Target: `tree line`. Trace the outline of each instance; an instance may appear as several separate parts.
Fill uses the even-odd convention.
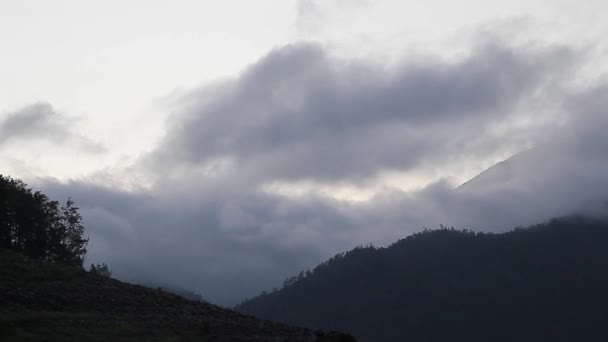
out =
[[[0,248],[15,250],[33,258],[54,262],[82,265],[87,252],[88,239],[84,235],[85,230],[80,213],[73,200],[69,197],[63,206],[60,202],[51,199],[40,191],[34,191],[20,180],[0,175]]]

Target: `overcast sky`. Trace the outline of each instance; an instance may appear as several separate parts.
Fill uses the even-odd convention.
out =
[[[124,280],[175,286],[198,291],[209,301],[229,305],[281,284],[282,280],[336,253],[364,243],[385,245],[418,230],[443,224],[499,232],[576,212],[601,214],[608,192],[607,109],[608,25],[602,16],[608,9],[604,1],[543,0],[481,1],[418,1],[366,0],[152,1],[0,1],[0,173],[18,177],[60,199],[72,196],[80,207],[91,236],[90,261],[107,262],[115,275]],[[516,155],[464,187],[456,188],[492,165]]]

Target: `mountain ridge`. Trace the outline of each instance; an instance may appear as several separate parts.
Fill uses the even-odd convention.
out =
[[[604,290],[608,285],[608,222],[574,215],[527,228],[520,228],[501,234],[481,233],[444,227],[415,234],[384,248],[360,247],[334,257],[294,280],[288,280],[282,289],[245,301],[235,308],[243,313],[303,326],[331,327],[349,331],[362,342],[465,340],[470,341],[535,341],[542,340],[565,341],[579,340],[596,341],[608,339],[608,334],[602,327],[608,324],[608,317],[604,309],[608,302],[608,294]]]
[[[513,181],[518,177],[525,164],[537,158],[536,157],[537,149],[528,149],[510,156],[510,157],[495,164],[486,169],[474,177],[465,182],[456,188],[458,190],[473,190],[475,191],[493,187],[506,185]]]

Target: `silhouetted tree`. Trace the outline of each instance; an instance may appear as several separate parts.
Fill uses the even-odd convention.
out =
[[[68,199],[64,206],[60,206],[59,202],[51,200],[44,194],[39,191],[33,192],[24,182],[0,175],[0,247],[19,251],[31,257],[50,261],[82,265],[86,252],[86,248],[88,241],[84,236],[84,228],[81,215],[71,199]]]
[[[101,277],[110,278],[112,274],[107,264],[103,263],[101,264],[91,264],[89,272],[94,275]]]

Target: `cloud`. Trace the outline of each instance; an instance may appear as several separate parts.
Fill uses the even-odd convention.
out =
[[[119,279],[198,290],[209,301],[228,305],[278,285],[285,278],[340,251],[365,243],[387,244],[423,228],[443,224],[488,231],[501,231],[576,212],[600,212],[608,191],[606,150],[608,143],[605,133],[608,87],[600,85],[567,92],[560,84],[584,57],[565,47],[516,47],[496,42],[472,48],[469,55],[450,61],[434,58],[389,68],[364,61],[348,61],[331,58],[320,46],[303,44],[276,49],[243,72],[237,79],[199,89],[181,100],[163,141],[137,166],[156,178],[148,189],[126,191],[85,181],[66,183],[42,180],[37,185],[56,199],[72,196],[81,208],[92,243],[90,260],[107,262]],[[475,190],[456,190],[443,179],[413,193],[384,187],[370,201],[347,201],[313,191],[293,197],[266,190],[265,184],[279,180],[294,182],[306,180],[330,184],[365,181],[387,170],[418,170],[421,166],[448,167],[453,160],[478,161],[509,144],[521,147],[532,141],[538,145],[517,164],[509,182],[489,182]]]
[[[0,146],[13,142],[34,141],[48,141],[57,144],[70,144],[91,153],[99,153],[104,151],[103,147],[95,143],[89,139],[73,131],[72,126],[73,120],[56,111],[49,103],[38,103],[27,106],[15,112],[8,114],[0,123]]]
[[[345,239],[349,223],[322,199],[287,200],[276,195],[245,191],[238,193],[228,194],[192,183],[190,190],[174,192],[167,189],[155,189],[149,192],[127,192],[80,182],[64,183],[51,182],[47,180],[40,186],[55,198],[73,197],[81,209],[91,241],[90,262],[103,261],[109,264],[116,276],[129,281],[176,286],[199,291],[209,300],[224,304],[234,304],[242,298],[258,293],[272,284],[278,284],[293,271],[313,264],[325,256],[325,250],[336,248],[336,239]],[[331,224],[333,234],[325,234],[325,230]]]
[[[311,180],[323,182],[356,181],[374,176],[386,170],[409,170],[428,160],[444,158],[460,150],[498,121],[504,122],[515,109],[545,86],[546,77],[565,67],[573,52],[565,48],[516,49],[500,43],[478,46],[468,56],[456,61],[431,59],[389,68],[362,61],[350,61],[331,58],[319,45],[299,44],[276,49],[243,72],[239,78],[222,87],[222,91],[213,91],[215,98],[208,98],[209,88],[200,89],[201,104],[192,104],[169,131],[159,151],[153,158],[163,164],[208,165],[219,160],[229,161],[251,180]]]

